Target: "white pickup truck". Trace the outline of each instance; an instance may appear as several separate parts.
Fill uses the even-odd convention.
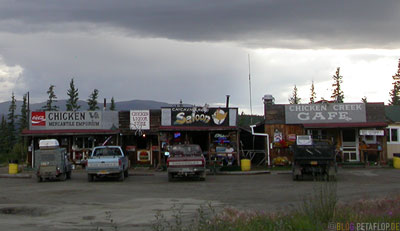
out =
[[[99,177],[114,176],[118,177],[118,181],[123,181],[125,177],[128,177],[128,158],[124,154],[123,149],[119,146],[100,146],[93,148],[91,155],[87,161],[87,165],[86,169],[88,176],[88,180],[89,182],[93,181],[95,177]]]

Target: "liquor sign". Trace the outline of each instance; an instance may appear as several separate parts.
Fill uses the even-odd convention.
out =
[[[172,108],[162,108],[162,126],[236,126],[236,119],[237,109],[225,108],[215,108],[193,107],[176,107]]]
[[[301,124],[324,123],[351,123],[366,122],[366,111],[365,104],[361,103],[323,103],[319,104],[301,104],[285,105],[285,114],[286,124]]]
[[[145,130],[149,130],[150,128],[150,111],[148,110],[131,110],[130,113],[130,129],[133,130],[139,130],[137,129]]]
[[[100,111],[47,111],[43,112],[31,112],[31,117],[30,130],[60,130],[83,129],[107,129],[118,128],[118,112],[110,111],[106,112]]]

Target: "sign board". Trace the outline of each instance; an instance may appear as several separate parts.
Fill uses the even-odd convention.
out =
[[[237,120],[237,108],[215,108],[193,107],[173,107],[171,108],[162,108],[161,118],[162,126],[236,126]]]
[[[149,130],[150,128],[150,111],[148,110],[131,110],[130,113],[130,129],[133,130],[139,130],[137,129],[145,130]]]
[[[297,138],[297,142],[296,140],[297,145],[312,145],[312,139],[311,135],[298,135]]]
[[[151,162],[151,152],[147,150],[138,150],[137,153],[137,161],[140,162]]]
[[[275,132],[274,135],[273,142],[276,143],[277,143],[283,140],[283,137],[281,132]]]
[[[384,130],[371,130],[361,129],[360,131],[360,135],[369,136],[384,136]]]
[[[361,103],[323,103],[319,104],[297,104],[285,105],[285,116],[286,124],[301,124],[324,123],[351,123],[366,122],[366,111],[365,104]]]
[[[30,120],[31,120],[30,126],[30,130],[61,130],[84,129],[117,129],[119,126],[118,112],[114,111],[46,111],[42,112],[31,112]]]

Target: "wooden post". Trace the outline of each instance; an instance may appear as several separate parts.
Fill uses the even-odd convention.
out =
[[[208,131],[208,158],[210,164],[211,162],[211,131]]]
[[[238,128],[236,131],[237,135],[237,139],[236,144],[237,142],[236,148],[237,152],[236,153],[236,157],[238,164],[238,166],[241,166],[241,162],[239,158],[240,156],[239,151],[240,153],[240,133]]]
[[[161,158],[161,147],[160,138],[160,134],[159,131],[157,135],[158,143],[158,161],[157,168],[161,168],[162,167]]]

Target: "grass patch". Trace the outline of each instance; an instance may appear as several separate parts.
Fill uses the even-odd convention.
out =
[[[276,213],[261,211],[242,211],[232,208],[225,208],[219,211],[209,203],[208,205],[200,207],[197,211],[194,218],[189,221],[185,222],[181,207],[176,207],[172,208],[172,214],[168,220],[163,213],[158,212],[152,226],[153,230],[158,231],[230,231],[234,230],[249,231],[262,231],[269,230],[273,231],[322,230],[327,230],[335,225],[332,230],[337,230],[336,224],[355,223],[359,222],[378,223],[386,222],[393,223],[397,223],[400,219],[400,195],[396,197],[377,200],[362,200],[354,202],[350,204],[341,204],[337,202],[336,183],[327,183],[315,189],[310,197],[304,198],[302,203],[295,210]]]

